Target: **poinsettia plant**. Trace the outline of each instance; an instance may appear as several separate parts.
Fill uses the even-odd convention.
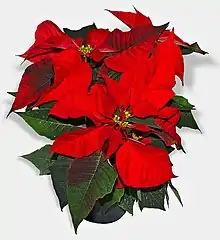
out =
[[[9,114],[15,112],[31,127],[40,135],[48,138],[54,142],[22,157],[33,163],[40,171],[40,175],[50,175],[60,204],[61,209],[68,205],[76,233],[80,223],[91,215],[98,203],[104,217],[116,205],[123,213],[126,211],[133,215],[133,206],[136,201],[142,211],[145,207],[165,210],[165,199],[169,203],[168,186],[172,189],[182,205],[179,193],[172,183],[172,179],[176,177],[172,170],[172,165],[169,155],[174,149],[184,151],[177,128],[187,127],[200,130],[191,112],[196,109],[187,99],[174,93],[173,88],[176,83],[176,76],[181,80],[183,86],[184,67],[183,55],[194,53],[206,54],[197,43],[190,44],[184,41],[174,33],[174,29],[168,30],[168,23],[155,27],[150,20],[135,8],[135,12],[108,11],[128,26],[129,31],[103,29],[97,28],[94,23],[77,30],[61,29],[51,21],[47,20],[39,24],[36,31],[34,44],[24,54],[18,55],[32,63],[26,68],[16,92],[8,92],[15,97]]]

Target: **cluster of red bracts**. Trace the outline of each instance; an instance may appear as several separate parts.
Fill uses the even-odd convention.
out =
[[[24,72],[11,112],[32,104],[35,108],[47,102],[55,102],[49,113],[61,119],[87,117],[95,124],[72,132],[67,132],[60,136],[54,141],[51,151],[60,154],[80,159],[97,151],[104,152],[107,160],[114,155],[116,160],[114,167],[117,171],[119,178],[115,187],[122,188],[126,186],[137,188],[143,188],[159,186],[174,177],[169,156],[166,150],[151,145],[149,134],[153,133],[161,138],[167,146],[175,145],[177,149],[181,149],[181,140],[175,129],[180,117],[180,109],[168,106],[168,104],[175,94],[172,90],[176,82],[174,76],[178,76],[183,82],[184,63],[180,46],[186,47],[190,46],[174,34],[174,30],[166,30],[168,24],[154,27],[150,19],[135,9],[136,13],[109,11],[130,27],[130,31],[124,32],[118,29],[111,31],[104,29],[98,29],[93,25],[83,28],[81,36],[77,36],[77,32],[66,29],[62,32],[52,21],[44,21],[37,28],[35,35],[35,42],[21,57],[34,63]],[[132,118],[143,119],[152,117],[159,128],[154,128],[142,123],[132,122]],[[109,70],[122,74],[118,82],[107,74]],[[98,76],[102,81],[93,82],[92,69],[98,67]]]

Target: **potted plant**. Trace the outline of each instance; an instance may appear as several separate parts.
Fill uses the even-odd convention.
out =
[[[172,183],[172,179],[176,177],[172,170],[172,165],[169,155],[175,150],[184,151],[181,141],[176,129],[186,127],[200,130],[193,116],[194,106],[185,98],[174,93],[173,88],[176,83],[175,76],[179,78],[183,86],[184,68],[183,55],[193,53],[206,54],[197,43],[190,44],[185,42],[175,34],[174,29],[168,29],[168,23],[155,27],[150,20],[135,8],[135,12],[108,11],[127,25],[130,31],[99,29],[94,23],[77,30],[61,29],[51,21],[47,20],[39,24],[36,31],[34,44],[24,54],[18,55],[31,63],[24,72],[17,91],[9,93],[15,97],[9,114],[13,112],[19,115],[38,134],[53,141],[34,152],[21,156],[33,163],[40,171],[40,175],[49,175],[51,179],[60,204],[61,210],[68,205],[76,234],[79,225],[84,219],[90,221],[98,223],[110,223],[118,220],[127,212],[133,215],[133,206],[136,201],[142,211],[145,207],[165,210],[165,200],[169,205],[168,186],[172,189],[178,199],[182,203],[179,193]]]

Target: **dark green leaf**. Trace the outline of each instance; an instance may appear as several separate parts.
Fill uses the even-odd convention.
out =
[[[122,75],[123,74],[109,69],[108,72],[107,76],[108,75],[111,79],[118,81],[120,81]]]
[[[144,118],[139,118],[134,117],[130,118],[127,120],[133,123],[140,124],[144,124],[152,128],[161,129],[161,127],[155,123],[154,119],[152,117]]]
[[[39,109],[46,108],[49,112],[49,109],[51,109],[55,103],[56,102],[47,102],[49,103],[45,103],[39,106]]]
[[[139,200],[139,206],[141,211],[145,208],[154,208],[159,209],[165,211],[164,202],[166,194],[166,185],[164,184],[163,186],[157,189],[147,189],[141,190],[141,200]]]
[[[17,92],[7,92],[8,94],[14,97],[16,97]]]
[[[180,46],[181,50],[183,55],[187,55],[192,53],[194,52],[199,53],[203,55],[208,54],[208,52],[202,50],[196,41],[195,43],[188,45],[190,46],[183,45],[185,46]]]
[[[74,161],[69,171],[67,197],[68,195],[68,203],[75,231],[77,234],[77,229],[80,223],[86,218],[93,208],[97,200],[112,192],[117,176],[117,174],[113,167],[105,160],[103,154],[94,153],[94,154]]]
[[[71,30],[67,28],[63,28],[63,31],[70,37],[74,39],[78,38],[82,38],[83,39],[83,43],[85,46],[86,42],[86,37],[89,32],[97,28],[95,24],[93,23],[94,24],[90,25],[80,28],[82,29],[76,30]]]
[[[168,209],[169,207],[169,200],[168,187],[168,183],[165,184],[166,188],[165,197],[166,198]]]
[[[93,68],[92,71],[92,78],[94,82],[96,80],[101,67],[95,67],[97,68]]]
[[[136,199],[134,195],[129,191],[126,191],[122,197],[120,202],[119,205],[121,208],[128,212],[132,215],[133,215],[133,209],[134,203]]]
[[[174,148],[170,146],[166,146],[162,140],[158,138],[151,137],[151,141],[152,141],[149,145],[155,146],[156,147],[161,148],[168,151],[168,153],[170,153],[176,148]]]
[[[46,175],[50,173],[50,169],[49,171],[50,166],[54,163],[54,160],[50,157],[52,157],[52,153],[50,151],[51,145],[45,145],[45,146],[29,154],[21,156],[23,158],[24,158],[29,161],[37,167],[40,171],[40,175]]]
[[[40,136],[44,136],[52,140],[56,138],[60,135],[67,131],[72,131],[76,129],[78,129],[78,127],[72,125],[67,123],[59,121],[54,118],[50,116],[48,116],[48,113],[49,109],[43,108],[42,109],[32,110],[25,112],[16,112],[18,115],[24,119],[26,123],[30,125]]]
[[[111,193],[107,195],[102,199],[101,200],[101,201],[103,208],[102,208],[105,213],[113,206],[118,203],[119,203],[121,199],[124,194],[124,189],[115,189],[117,188],[113,189],[112,193]]]
[[[195,106],[189,103],[187,99],[182,96],[177,95],[173,97],[173,101],[179,106],[181,110],[193,110]]]
[[[57,160],[54,163],[50,168],[52,183],[59,201],[60,206],[61,210],[68,204],[67,195],[67,183],[68,171],[71,164],[73,160],[74,159],[63,156],[58,156]]]
[[[197,124],[191,111],[181,111],[181,116],[179,121],[177,125],[177,127],[181,129],[182,127],[186,127],[201,131]]]
[[[173,185],[171,181],[169,181],[169,185],[172,190],[179,201],[182,206],[183,206],[183,205],[180,195],[178,191]]]
[[[93,84],[98,83],[104,84],[105,83],[103,78],[99,75],[100,70],[102,66],[97,66],[99,67],[92,68],[92,85],[91,83],[90,88]]]

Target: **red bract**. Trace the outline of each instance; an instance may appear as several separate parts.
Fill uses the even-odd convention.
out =
[[[87,92],[92,79],[92,70],[88,63],[85,62],[75,50],[75,49],[71,48],[63,51],[55,56],[53,59],[53,63],[55,75],[54,80],[54,85],[45,92],[40,98],[34,106],[38,106],[46,102],[53,101],[57,101],[62,103],[65,99],[69,97],[69,93],[74,94],[74,91],[83,92]]]
[[[35,42],[24,54],[19,55],[35,63],[32,66],[28,68],[23,77],[19,87],[17,96],[10,112],[17,110],[35,102],[36,102],[34,106],[38,106],[46,101],[53,100],[57,100],[62,96],[53,91],[68,75],[72,71],[78,68],[83,71],[91,72],[91,71],[87,65],[84,70],[79,66],[82,62],[82,57],[86,62],[88,57],[96,62],[99,62],[108,55],[109,52],[117,52],[132,46],[138,47],[138,44],[148,40],[149,49],[149,53],[158,37],[164,30],[167,26],[167,24],[159,27],[150,26],[144,27],[138,27],[133,29],[129,32],[115,31],[111,33],[107,30],[101,29],[96,29],[95,25],[85,27],[79,30],[73,31],[68,29],[64,29],[66,33],[62,32],[52,21],[43,21],[37,28],[35,35]],[[45,73],[46,76],[52,71],[45,72],[45,70],[40,68],[43,64],[40,62],[51,62],[52,59],[53,66],[55,73],[53,84],[52,83],[53,75],[50,74],[50,78],[41,77],[40,81],[37,73],[31,70],[36,68]],[[26,73],[31,71],[31,77]],[[73,77],[78,78],[75,72]],[[136,38],[137,34],[140,37]],[[72,81],[70,86],[73,86]],[[56,90],[59,92],[62,90]]]
[[[80,69],[84,72],[90,73],[88,77],[91,80],[91,70],[88,64],[82,63],[89,57],[100,62],[107,54],[99,52],[98,47],[105,39],[108,34],[108,31],[103,29],[96,29],[93,27],[91,31],[91,26],[87,27],[86,35],[82,29],[74,32],[76,38],[72,39],[63,32],[51,21],[45,21],[37,27],[35,35],[35,43],[23,54],[21,56],[33,62],[34,62],[31,66],[27,68],[19,85],[18,92],[10,112],[20,109],[30,104],[36,102],[34,106],[37,106],[45,102],[46,100],[51,98],[51,91],[55,89],[65,78],[71,71],[75,71],[74,77],[78,78],[77,71],[79,75],[78,69]],[[83,45],[83,38],[79,37],[78,31],[85,35],[88,45]],[[72,82],[70,86],[74,86]],[[57,95],[55,99],[57,99]]]
[[[137,45],[147,41],[150,43],[153,42],[154,44],[163,31],[167,28],[168,24],[167,22],[166,24],[159,26],[155,26],[151,25],[147,26],[138,26],[133,28],[129,31],[125,31],[125,32],[118,29],[113,30],[111,33],[109,33],[106,39],[103,43],[104,48],[108,48],[110,45],[110,49],[115,49],[115,51],[121,51],[129,48],[133,46],[137,46]]]
[[[123,98],[123,94],[130,97],[137,106],[133,113],[138,117],[143,118],[151,115],[156,116],[158,113],[158,109],[166,115],[167,108],[163,108],[170,100],[175,95],[172,89],[175,85],[175,74],[183,81],[183,77],[184,67],[182,55],[178,46],[173,43],[174,33],[171,31],[169,38],[155,48],[153,56],[148,59],[148,51],[140,52],[135,52],[130,49],[129,51],[134,53],[132,55],[125,51],[122,54],[111,57],[105,60],[107,67],[116,71],[123,73],[123,77],[119,83],[115,81],[106,80],[107,85],[112,85],[109,89],[109,93],[117,98]],[[175,130],[177,122],[179,121],[180,115],[180,111],[171,113],[173,111],[171,108],[171,112],[168,112],[170,119],[169,121],[164,121],[160,119],[157,119],[158,124],[175,139],[178,146],[181,145],[180,139]],[[114,89],[119,89],[119,92],[118,92]],[[131,64],[135,62],[135,65]]]
[[[38,25],[37,29],[35,33],[35,41],[33,45],[23,54],[19,55],[25,59],[35,62],[45,58],[51,58],[58,53],[65,49],[74,48],[80,54],[83,56],[88,56],[92,57],[94,55],[95,60],[99,61],[104,57],[102,53],[99,53],[99,47],[108,35],[108,31],[103,29],[96,29],[95,25],[88,26],[86,32],[82,30],[72,31],[73,37],[69,37],[66,33],[62,32],[57,25],[56,25],[51,21],[47,20]],[[86,35],[84,37],[86,40],[84,44],[84,40],[80,34],[78,33],[79,31]]]
[[[152,22],[150,18],[145,16],[134,7],[135,13],[131,12],[118,11],[106,10],[112,14],[128,26],[128,27],[132,28],[138,26],[152,25]]]
[[[132,12],[118,11],[106,10],[112,14],[132,29],[137,27],[144,26],[153,26],[152,22],[150,18],[144,15],[134,7],[135,12],[134,13]],[[190,44],[184,41],[179,37],[176,35],[175,34],[174,39],[175,43],[185,48],[190,49],[189,53],[193,52],[197,52],[203,54],[207,54],[207,52],[203,51],[196,42],[192,44]],[[166,40],[169,35],[169,30],[165,30],[161,35],[158,40],[158,42],[161,42],[166,41]]]
[[[51,151],[56,153],[79,158],[90,155],[96,151],[102,151],[105,142],[107,141],[108,145],[106,153],[107,159],[120,147],[116,156],[116,166],[120,177],[125,185],[135,187],[151,187],[159,185],[169,180],[173,176],[167,151],[152,146],[148,146],[149,140],[145,138],[139,141],[135,140],[140,136],[135,136],[135,129],[147,133],[153,132],[155,131],[146,125],[130,123],[129,119],[135,108],[131,103],[126,104],[127,100],[124,97],[124,101],[116,102],[116,99],[108,95],[106,87],[100,84],[95,84],[88,95],[84,97],[82,102],[74,102],[74,100],[69,103],[68,112],[71,117],[87,116],[95,122],[96,126],[71,132],[65,133],[56,139],[51,150]],[[57,113],[52,107],[51,113],[57,116],[63,116],[62,109],[56,109]],[[135,164],[137,172],[133,170]],[[139,154],[135,156],[135,152],[139,152]],[[130,107],[129,111],[126,109]]]
[[[34,102],[46,91],[50,88],[51,84],[51,79],[53,78],[54,74],[52,63],[51,59],[43,59],[41,60],[35,64],[30,65],[25,71],[22,77],[21,81],[19,85],[17,94],[10,111],[9,114],[14,111],[22,108]]]
[[[179,77],[183,82],[183,75],[184,69],[183,58],[180,50],[178,46],[173,43],[174,33],[172,30],[169,37],[166,41],[155,47],[153,55],[149,58],[149,51],[143,51],[135,52],[132,48],[123,52],[120,54],[110,57],[105,60],[105,65],[109,68],[117,72],[123,73],[128,76],[124,81],[116,82],[114,83],[115,85],[120,84],[123,88],[132,84],[136,92],[139,92],[137,102],[144,102],[148,101],[150,106],[154,105],[158,108],[162,107],[175,95],[172,89],[175,85],[175,75]]]

